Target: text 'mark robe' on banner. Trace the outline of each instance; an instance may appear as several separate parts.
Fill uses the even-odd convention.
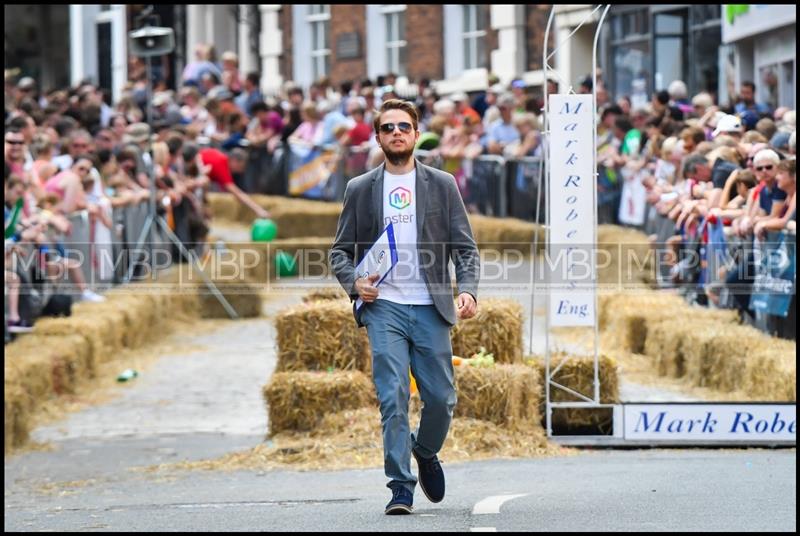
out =
[[[595,134],[592,106],[592,94],[586,95],[550,95],[548,120],[550,133],[549,188],[549,211],[550,237],[548,246],[549,262],[546,267],[549,272],[550,297],[549,316],[551,326],[595,326],[595,307],[594,288],[596,276],[594,249],[595,227],[593,138]]]

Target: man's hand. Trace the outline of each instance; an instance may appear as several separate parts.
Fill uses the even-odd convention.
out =
[[[270,217],[270,213],[266,210],[262,208],[261,208],[257,211],[255,211],[258,218],[265,219],[269,219]]]
[[[355,284],[355,288],[363,302],[368,303],[373,303],[380,293],[374,285],[379,278],[379,274],[374,274],[367,277],[363,277],[356,280]]]
[[[476,314],[477,306],[475,299],[470,293],[463,292],[458,295],[458,317],[461,319],[467,319],[472,318]]]

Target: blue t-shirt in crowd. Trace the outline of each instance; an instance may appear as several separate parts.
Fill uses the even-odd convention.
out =
[[[491,142],[495,142],[504,144],[508,144],[519,140],[519,133],[512,123],[503,123],[502,117],[491,124],[488,130],[486,141],[486,145]]]
[[[787,193],[782,190],[775,185],[771,189],[767,185],[759,192],[759,206],[769,215],[771,212],[773,202],[778,201],[785,201],[787,198]]]

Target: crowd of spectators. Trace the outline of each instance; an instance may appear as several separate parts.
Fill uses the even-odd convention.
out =
[[[69,89],[42,90],[34,79],[5,72],[6,229],[19,198],[22,209],[6,242],[7,326],[24,331],[30,323],[17,310],[21,274],[8,264],[25,243],[42,257],[42,267],[68,273],[85,300],[103,300],[89,288],[75,264],[60,252],[59,237],[70,233],[70,217],[79,212],[89,218],[94,241],[107,241],[113,232],[112,209],[152,201],[181,241],[187,244],[203,244],[210,224],[203,194],[211,189],[228,191],[260,217],[270,216],[247,193],[286,193],[286,174],[256,170],[256,179],[248,178],[259,154],[273,159],[295,147],[317,148],[362,155],[361,164],[350,170],[352,175],[379,165],[383,157],[372,131],[373,112],[387,99],[402,98],[414,101],[419,112],[421,134],[416,148],[436,157],[457,177],[464,161],[483,155],[496,155],[508,160],[542,156],[542,91],[516,79],[505,85],[491,74],[485,92],[439,94],[429,79],[411,84],[393,74],[333,85],[323,77],[306,90],[288,81],[277,95],[263,95],[259,72],[240,73],[236,53],[226,52],[217,59],[213,46],[198,45],[176,88],[168,88],[163,80],[152,80],[152,106],[148,116],[146,70],[141,59],[130,58],[128,83],[117,102],[89,80]],[[598,151],[600,203],[607,203],[616,222],[626,187],[637,184],[650,212],[672,219],[676,229],[668,244],[675,251],[673,279],[683,278],[680,254],[711,217],[720,220],[736,237],[758,237],[767,229],[794,228],[795,111],[755,102],[755,85],[745,81],[734,101],[721,106],[710,93],[700,93],[690,98],[683,82],[674,80],[667,91],[656,92],[648,104],[634,108],[628,96],[612,102],[598,77]],[[581,93],[592,92],[592,77],[575,84]],[[731,266],[725,277],[741,277],[741,271]],[[560,87],[550,80],[547,92],[556,94]],[[709,285],[709,298],[718,298]]]
[[[689,99],[684,82],[675,80],[666,91],[656,92],[647,106],[634,110],[626,97],[602,107],[598,136],[599,190],[619,192],[613,209],[622,223],[636,224],[646,228],[657,221],[669,221],[664,242],[654,233],[651,239],[669,268],[662,283],[692,289],[698,303],[734,307],[751,320],[754,315],[750,302],[757,266],[756,253],[771,231],[785,231],[794,235],[796,226],[796,112],[785,107],[774,109],[755,100],[756,86],[750,81],[743,82],[738,99],[720,107],[709,93],[700,93]],[[637,222],[626,219],[638,201],[644,201]],[[707,254],[717,251],[721,258],[715,263]]]

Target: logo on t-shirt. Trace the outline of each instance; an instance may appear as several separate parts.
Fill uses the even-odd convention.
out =
[[[412,201],[412,196],[411,191],[403,187],[397,187],[389,193],[389,204],[396,209],[403,209],[409,206]]]

